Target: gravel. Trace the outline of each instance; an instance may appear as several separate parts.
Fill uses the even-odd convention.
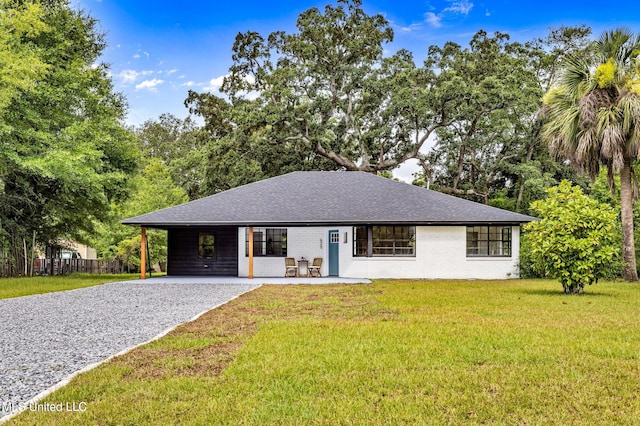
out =
[[[0,300],[0,419],[14,409],[23,408],[28,401],[76,372],[122,351],[147,341],[198,315],[257,287],[252,284],[211,284],[199,282],[178,284],[133,282],[113,283],[82,289]]]

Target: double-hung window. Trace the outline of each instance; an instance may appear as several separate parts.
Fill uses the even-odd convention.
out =
[[[198,257],[201,259],[214,259],[215,253],[215,235],[211,233],[207,233],[201,232],[199,233],[198,250]]]
[[[253,256],[262,256],[285,257],[287,256],[287,229],[275,228],[254,228],[253,233]],[[249,228],[246,229],[245,248],[245,255],[248,256],[249,250]]]
[[[353,250],[353,256],[358,257],[387,256],[415,256],[415,236],[416,230],[415,226],[395,225],[383,225],[381,226],[356,226],[353,230],[354,241]]]
[[[353,230],[354,243],[353,250],[353,256],[368,256],[368,244],[369,240],[368,235],[368,226],[356,226]]]
[[[466,243],[467,251],[467,257],[507,257],[511,256],[512,250],[512,237],[511,226],[467,226],[467,233]]]

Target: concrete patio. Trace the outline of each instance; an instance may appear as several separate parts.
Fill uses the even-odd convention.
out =
[[[275,284],[279,285],[292,284],[356,284],[371,283],[370,279],[337,277],[321,277],[317,278],[299,277],[293,277],[289,278],[281,277],[256,277],[252,279],[244,277],[226,277],[204,276],[161,276],[159,277],[153,277],[142,280],[127,281],[128,283],[149,284],[218,284],[222,285],[227,284],[247,284],[252,285]]]

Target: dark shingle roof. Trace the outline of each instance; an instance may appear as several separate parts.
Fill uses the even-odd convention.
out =
[[[295,172],[256,182],[184,204],[124,220],[124,224],[163,228],[183,226],[224,225],[247,226],[302,225],[342,225],[388,223],[435,224],[460,224],[489,223],[517,224],[531,221],[535,218],[492,207],[363,172]]]

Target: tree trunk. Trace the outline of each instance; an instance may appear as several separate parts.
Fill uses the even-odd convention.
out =
[[[28,276],[28,255],[26,239],[24,237],[22,240],[23,244],[24,256],[24,275],[25,277]]]
[[[525,189],[525,185],[526,179],[520,175],[519,178],[519,182],[520,184],[516,204],[516,212],[521,212],[521,206]],[[527,154],[525,160],[522,164],[528,164],[532,159],[535,145],[535,141],[531,142],[527,150]]]
[[[457,164],[456,175],[454,176],[453,183],[453,189],[457,191],[458,184],[461,178],[461,176],[463,171],[464,163],[465,147],[461,145]]]
[[[636,268],[634,237],[633,210],[633,195],[631,177],[631,165],[629,161],[625,161],[624,166],[620,173],[621,183],[620,182],[621,194],[621,210],[622,232],[623,237],[622,256],[624,264],[622,274],[623,278],[628,281],[638,281],[638,276]]]

